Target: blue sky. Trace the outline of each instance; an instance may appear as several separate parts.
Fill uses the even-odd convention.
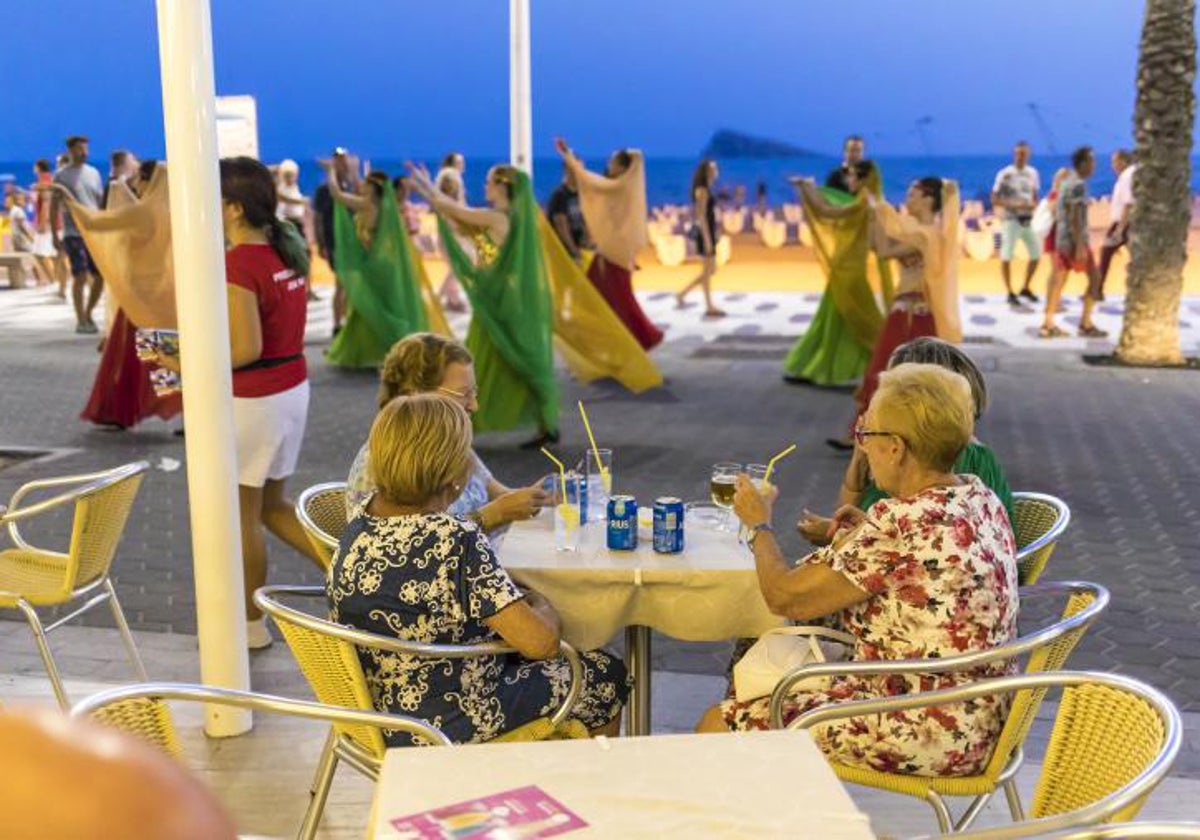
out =
[[[717,127],[731,127],[828,152],[850,131],[864,133],[874,154],[949,154],[1004,152],[1018,135],[1044,146],[1046,138],[1025,105],[1037,101],[1060,149],[1088,141],[1104,148],[1129,142],[1142,3],[1137,0],[856,0],[532,0],[535,153],[550,153],[552,135],[562,133],[587,154],[635,144],[658,156],[694,156]],[[212,0],[218,92],[257,96],[263,157],[312,157],[339,143],[376,157],[433,156],[453,147],[474,155],[503,154],[507,144],[507,0]],[[162,153],[157,46],[153,0],[33,0],[5,4],[6,45],[2,55],[0,161],[53,154],[67,133],[89,133],[96,153],[121,145],[150,156]],[[923,138],[915,124],[930,116]]]

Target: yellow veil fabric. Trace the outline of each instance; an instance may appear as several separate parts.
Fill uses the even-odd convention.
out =
[[[177,327],[171,239],[168,182],[166,168],[159,164],[140,200],[133,197],[123,185],[114,185],[110,190],[109,208],[104,210],[91,209],[67,198],[66,203],[112,298],[133,324],[145,328],[173,328]]]
[[[430,331],[440,334],[452,339],[457,338],[449,324],[437,295],[429,279],[424,260],[422,256],[410,239],[410,247],[409,252],[412,256],[413,268],[417,279],[419,292],[426,311]],[[408,236],[407,228],[403,235]]]
[[[567,252],[543,212],[538,212],[538,224],[552,297],[554,342],[574,376],[585,383],[604,378],[614,378],[634,394],[662,385],[663,377],[649,357]]]
[[[941,224],[937,226],[924,226],[911,216],[901,214],[884,202],[878,204],[876,210],[885,233],[891,238],[920,250],[924,263],[924,296],[934,318],[938,337],[948,342],[959,343],[963,337],[959,307],[957,265],[959,250],[958,235],[960,211],[960,197],[957,182],[945,179],[942,190]]]
[[[615,179],[588,171],[576,157],[568,155],[567,164],[575,174],[581,209],[589,232],[596,245],[596,251],[608,261],[632,271],[635,265],[638,252],[648,244],[647,207],[644,157],[640,151],[630,150],[631,160],[629,168]]]

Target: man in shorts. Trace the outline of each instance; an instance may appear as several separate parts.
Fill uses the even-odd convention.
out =
[[[68,211],[64,216],[61,239],[56,229],[54,233],[54,245],[66,251],[73,280],[72,296],[77,320],[76,333],[98,333],[98,328],[91,316],[99,300],[104,285],[78,228]],[[66,140],[69,162],[54,177],[55,185],[64,188],[79,204],[95,209],[101,208],[104,192],[104,183],[98,170],[88,164],[89,142],[87,136],[71,136]],[[55,191],[50,216],[56,216],[63,201],[60,193]],[[86,287],[88,291],[85,303],[84,291]]]
[[[1041,254],[1041,246],[1031,224],[1040,189],[1040,182],[1037,170],[1028,163],[1032,151],[1027,141],[1019,141],[1014,148],[1013,164],[1003,168],[996,176],[992,193],[993,210],[1002,216],[1001,229],[1001,271],[1007,294],[1007,302],[1016,309],[1025,309],[1022,298],[1036,304],[1039,300],[1030,288]],[[1024,285],[1019,295],[1014,292],[1011,276],[1011,264],[1018,241],[1023,243],[1028,259]]]
[[[1086,182],[1095,172],[1095,157],[1091,146],[1082,146],[1074,151],[1071,157],[1072,169],[1060,185],[1055,210],[1055,248],[1053,270],[1047,302],[1044,324],[1039,333],[1041,337],[1050,338],[1066,335],[1065,331],[1053,322],[1066,280],[1072,271],[1083,273],[1089,280],[1083,299],[1083,309],[1078,332],[1081,337],[1100,338],[1107,336],[1107,332],[1096,327],[1091,316],[1099,293],[1099,274],[1090,247],[1088,231],[1088,207],[1089,199]]]

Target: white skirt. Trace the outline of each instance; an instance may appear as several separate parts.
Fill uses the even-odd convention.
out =
[[[52,233],[48,232],[43,233],[36,233],[33,242],[31,252],[35,257],[55,257],[57,252],[54,246]]]
[[[239,485],[249,487],[261,487],[269,480],[282,480],[294,474],[305,431],[310,392],[308,380],[286,391],[265,397],[233,398],[233,414],[236,437]]]

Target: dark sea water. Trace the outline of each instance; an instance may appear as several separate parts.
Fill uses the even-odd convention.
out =
[[[987,198],[996,172],[1011,161],[1008,155],[981,155],[976,156],[936,156],[885,157],[876,159],[882,171],[887,197],[894,202],[902,200],[907,186],[912,180],[929,174],[958,179],[964,199]],[[757,183],[765,183],[769,203],[774,206],[795,200],[793,190],[786,180],[791,176],[814,176],[820,180],[839,162],[835,158],[806,157],[787,159],[737,159],[719,160],[720,174],[717,190],[732,195],[737,186],[745,187],[747,201],[753,204]],[[687,203],[695,159],[663,158],[647,158],[647,192],[650,206]],[[555,157],[535,159],[535,187],[539,200],[544,202],[561,177],[561,161]],[[469,199],[482,201],[482,184],[487,168],[500,159],[468,158],[466,178]],[[1098,197],[1111,191],[1114,179],[1106,153],[1102,152],[1097,172],[1090,182],[1091,193]],[[1066,156],[1039,155],[1032,162],[1041,174],[1043,185],[1047,190],[1055,169],[1069,164]],[[31,162],[0,162],[0,182],[13,175],[18,183],[27,184],[32,181]],[[315,161],[299,160],[301,168],[301,187],[309,196],[323,178]],[[395,175],[403,171],[401,159],[380,159],[372,160],[373,167]],[[1192,192],[1200,195],[1200,159],[1194,159],[1192,169]],[[588,167],[600,169],[604,161],[588,159]],[[425,161],[433,170],[437,161]]]

